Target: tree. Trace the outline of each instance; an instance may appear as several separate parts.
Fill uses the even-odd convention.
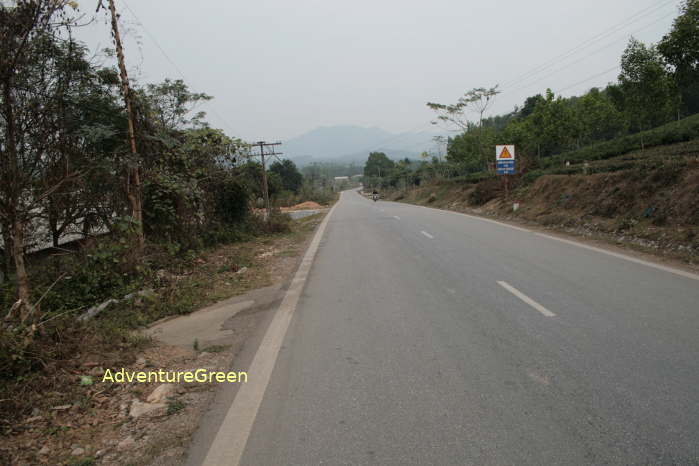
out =
[[[684,110],[689,114],[699,113],[699,0],[685,0],[681,8],[681,14],[675,19],[671,31],[662,38],[657,47],[660,53],[673,68],[673,77],[681,93]]]
[[[527,120],[531,134],[532,145],[536,147],[537,155],[549,156],[572,147],[577,138],[579,129],[570,104],[560,96],[556,97],[551,90],[547,89],[545,98],[538,102],[533,112]]]
[[[538,103],[544,101],[544,97],[540,94],[536,94],[536,95],[528,97],[525,101],[524,105],[518,111],[518,116],[521,118],[526,118],[533,113]]]
[[[574,105],[575,118],[579,126],[579,132],[580,138],[579,145],[589,144],[598,141],[611,139],[621,134],[625,129],[625,123],[623,115],[617,109],[608,97],[597,88],[593,88],[585,95],[576,101]]]
[[[395,166],[394,162],[387,157],[385,153],[381,152],[371,152],[364,167],[364,176],[371,177],[384,177],[388,175]]]
[[[626,118],[630,125],[630,129],[636,132],[643,131],[670,121],[675,113],[679,103],[677,91],[673,81],[666,69],[662,58],[656,48],[652,46],[647,46],[638,40],[631,38],[621,60],[621,72],[619,76],[619,84],[622,97],[622,103]]]
[[[79,176],[77,167],[73,167],[61,176],[55,178],[46,175],[55,165],[55,146],[61,143],[62,127],[56,123],[57,107],[66,91],[63,80],[64,75],[59,64],[61,33],[73,24],[73,20],[66,8],[68,2],[51,0],[18,0],[11,5],[0,3],[0,111],[0,220],[3,224],[3,231],[10,231],[12,252],[16,276],[20,319],[23,323],[35,312],[31,305],[30,286],[24,255],[26,228],[46,198],[65,184]],[[52,179],[48,185],[43,182]]]
[[[145,241],[143,221],[141,171],[136,139],[132,96],[118,24],[118,15],[116,11],[114,0],[108,0],[111,23],[112,35],[115,45],[122,88],[122,95],[124,100],[127,117],[130,155],[126,160],[126,195],[131,205],[131,216],[134,223],[138,255],[143,254]],[[102,0],[98,4],[98,12],[102,5]]]
[[[293,192],[297,194],[299,191],[303,183],[303,175],[298,170],[293,161],[286,159],[281,162],[276,160],[270,167],[270,171],[276,173],[280,176],[282,185],[285,190]]]
[[[478,115],[478,159],[480,160],[483,156],[483,136],[482,132],[484,115],[493,102],[495,98],[500,92],[496,86],[488,89],[484,88],[475,88],[467,92],[454,103],[449,105],[428,102],[426,106],[438,113],[437,120],[454,125],[458,128],[464,131],[469,131],[472,125],[466,116],[466,112],[470,110],[475,111]]]
[[[484,88],[475,88],[467,92],[457,100],[456,104],[443,104],[428,102],[427,106],[438,114],[437,120],[453,125],[463,130],[467,130],[469,126],[469,120],[466,115],[467,111],[472,110],[479,114],[478,124],[482,126],[483,116],[494,100],[495,96],[500,93],[496,86],[488,89]]]

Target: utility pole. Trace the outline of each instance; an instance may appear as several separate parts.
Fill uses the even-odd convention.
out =
[[[124,53],[118,26],[118,17],[115,6],[114,0],[108,0],[109,8],[111,16],[111,25],[114,38],[120,72],[120,76],[122,84],[122,92],[126,107],[128,124],[128,132],[132,159],[127,168],[127,180],[126,184],[127,192],[127,197],[130,202],[132,210],[132,216],[137,223],[138,249],[142,254],[144,247],[144,240],[142,206],[140,177],[134,123],[134,119],[129,82],[125,61]],[[98,9],[102,6],[101,0]]]
[[[271,143],[267,143],[263,141],[259,141],[252,146],[259,146],[260,151],[259,155],[261,159],[262,169],[262,187],[265,204],[267,221],[270,219],[271,211],[266,170],[266,163],[265,156],[275,156],[282,155],[282,153],[278,153],[274,151],[274,147],[282,144],[281,142]],[[265,154],[265,147],[272,147],[271,152]]]

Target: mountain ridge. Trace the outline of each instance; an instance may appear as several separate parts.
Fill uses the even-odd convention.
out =
[[[433,137],[443,133],[432,131],[409,131],[397,133],[393,133],[378,127],[364,127],[356,125],[334,125],[317,127],[299,136],[283,141],[283,151],[286,157],[301,165],[306,165],[315,162],[354,162],[366,160],[370,151],[384,151],[391,159],[413,158],[425,151],[433,150],[436,146]]]

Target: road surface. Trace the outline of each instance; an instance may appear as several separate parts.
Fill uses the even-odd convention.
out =
[[[380,465],[430,464],[449,465],[699,464],[699,283],[696,276],[678,274],[489,221],[454,213],[383,201],[375,203],[353,192],[345,192],[333,211],[269,379],[239,462],[247,465],[375,464]]]

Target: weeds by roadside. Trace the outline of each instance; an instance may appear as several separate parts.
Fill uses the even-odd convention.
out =
[[[50,301],[59,311],[48,313],[38,332],[39,337],[26,344],[4,330],[0,338],[0,433],[6,436],[17,432],[16,421],[36,407],[50,408],[42,405],[44,401],[53,405],[73,402],[80,392],[78,374],[85,359],[90,357],[114,367],[123,366],[133,361],[137,353],[152,343],[135,330],[167,316],[185,314],[211,303],[270,284],[269,256],[291,256],[285,252],[296,250],[320,220],[318,215],[291,222],[288,216],[275,213],[270,222],[260,222],[258,235],[247,234],[247,240],[210,247],[197,251],[177,251],[172,255],[172,245],[150,245],[145,267],[135,276],[123,277],[119,269],[120,245],[102,245],[75,254],[92,255],[100,266],[94,268],[94,277],[76,279],[90,275],[88,271],[80,271],[73,255],[62,256],[60,267],[71,267],[71,282],[66,282],[66,303],[60,303],[58,294],[50,296]],[[156,290],[152,297],[141,297],[112,304],[94,318],[83,322],[76,319],[90,305],[98,304],[101,300],[145,288]],[[46,268],[57,267],[54,257],[44,258]],[[208,352],[221,352],[224,348],[211,347],[203,349]],[[105,284],[113,284],[106,289],[100,288]]]

